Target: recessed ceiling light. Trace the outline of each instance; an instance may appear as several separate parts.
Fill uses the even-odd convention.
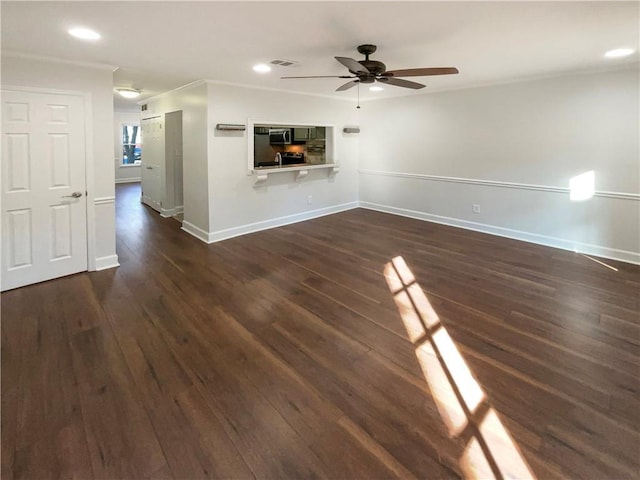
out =
[[[84,28],[73,28],[67,31],[69,34],[77,38],[85,40],[97,40],[101,38],[100,34],[90,29]]]
[[[261,63],[253,66],[253,70],[259,73],[266,73],[271,71],[271,67],[269,65],[262,63]]]
[[[384,89],[383,87],[377,86],[372,86],[368,89],[371,91],[377,92],[379,91],[383,91]]]
[[[133,99],[138,97],[141,93],[141,91],[136,89],[128,88],[117,88],[116,91],[123,97],[129,99]]]
[[[630,48],[621,48],[617,49],[614,49],[609,51],[604,54],[608,58],[618,58],[628,56],[634,53],[634,50]]]

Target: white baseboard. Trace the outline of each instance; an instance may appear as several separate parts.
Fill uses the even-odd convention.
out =
[[[226,229],[213,232],[209,236],[209,244],[238,236],[278,227],[303,221],[357,208],[359,203],[355,201],[347,203],[292,215],[285,216]]]
[[[119,267],[118,256],[116,255],[111,255],[109,256],[99,257],[95,259],[95,271],[99,271],[111,268]]]
[[[182,213],[183,213],[184,206],[178,206],[171,209],[169,209],[161,208],[160,213],[161,216],[165,218],[169,218]]]
[[[360,205],[355,201],[347,203],[292,215],[284,216],[231,228],[212,232],[207,232],[186,221],[183,222],[182,230],[207,243],[213,243],[232,238],[238,236],[295,223],[336,213],[356,208]]]
[[[132,177],[130,178],[123,178],[115,179],[115,183],[117,184],[126,183],[130,183],[141,182],[141,177]]]
[[[640,264],[640,253],[615,249],[607,247],[577,242],[556,237],[548,236],[517,230],[448,217],[435,215],[423,212],[378,204],[367,202],[359,202],[361,208],[368,209],[392,214],[466,229],[552,247],[611,259],[634,264]]]
[[[181,229],[187,233],[202,241],[206,243],[213,243],[209,241],[210,233],[203,230],[187,221],[183,221]]]

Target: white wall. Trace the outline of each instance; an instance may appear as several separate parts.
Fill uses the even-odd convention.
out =
[[[115,183],[123,183],[140,181],[141,177],[141,167],[138,165],[122,165],[123,146],[122,145],[122,125],[129,125],[140,124],[140,111],[114,111],[114,157]]]
[[[617,71],[581,74],[528,82],[367,102],[363,107],[360,166],[360,200],[364,206],[387,211],[629,261],[640,262],[640,193],[638,64]],[[595,171],[596,197],[582,202],[570,202],[567,188],[570,178],[589,170]],[[472,203],[481,205],[481,214],[472,214]]]
[[[359,153],[359,144],[357,136],[342,134],[344,125],[358,125],[358,111],[354,103],[335,99],[226,85],[209,82],[208,148],[210,207],[210,223],[209,240],[213,241],[253,231],[342,210],[357,207],[357,164]],[[254,177],[248,175],[248,136],[253,132],[222,132],[214,130],[217,123],[247,124],[248,118],[260,122],[309,124],[314,125],[334,124],[336,131],[336,163],[340,163],[340,171],[332,177],[327,169],[309,171],[309,175],[299,182],[295,182],[295,172],[272,173],[264,185],[256,186]],[[312,196],[312,205],[308,204],[308,196]]]
[[[186,187],[183,192],[184,210],[183,228],[187,228],[190,233],[200,232],[201,236],[209,231],[209,206],[207,140],[207,84],[203,82],[198,82],[150,99],[147,104],[147,111],[142,112],[142,118],[148,118],[157,115],[177,111],[182,111],[183,157],[183,180]]]
[[[115,203],[112,131],[114,122],[113,117],[113,80],[112,69],[81,66],[2,55],[2,86],[21,86],[83,92],[91,96],[91,110],[92,134],[89,140],[92,145],[92,163],[87,166],[88,177],[87,182],[88,191],[87,200],[87,207],[90,213],[88,226],[90,239],[89,248],[89,268],[103,269],[118,265],[115,247]]]

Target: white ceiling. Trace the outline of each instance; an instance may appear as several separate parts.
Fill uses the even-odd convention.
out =
[[[575,71],[598,69],[638,61],[638,53],[625,59],[607,60],[602,55],[612,48],[627,47],[638,49],[640,2],[618,2],[287,2],[154,2],[150,1],[22,2],[1,1],[3,54],[15,53],[117,66],[113,85],[139,88],[144,91],[143,99],[199,79],[211,80],[354,99],[358,89],[334,92],[346,79],[280,80],[281,75],[343,75],[348,72],[332,57],[341,56],[362,59],[355,47],[361,43],[378,44],[378,50],[371,58],[384,62],[389,69],[448,66],[458,66],[460,75],[410,78],[427,84],[427,89],[416,91],[389,86],[382,92],[373,93],[361,87],[361,99],[405,95],[505,82]],[[103,36],[98,42],[84,42],[71,37],[65,32],[73,26],[91,27]],[[300,62],[296,67],[275,67],[271,73],[261,75],[251,71],[254,63],[285,59]],[[118,106],[126,105],[128,101],[118,100]]]

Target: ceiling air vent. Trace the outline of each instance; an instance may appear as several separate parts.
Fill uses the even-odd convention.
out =
[[[299,62],[289,60],[275,59],[277,60],[272,60],[270,63],[274,65],[278,65],[284,67],[288,67],[297,65]]]

